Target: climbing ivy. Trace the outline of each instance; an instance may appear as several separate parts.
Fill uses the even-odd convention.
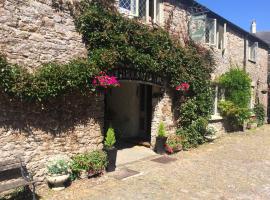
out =
[[[88,50],[88,58],[83,60],[75,60],[63,65],[54,63],[46,64],[37,69],[36,73],[29,73],[21,67],[9,64],[3,56],[0,56],[0,88],[4,91],[12,96],[35,101],[43,101],[74,90],[87,91],[94,89],[91,83],[91,78],[99,72],[121,67],[137,69],[141,71],[160,74],[167,77],[169,86],[173,88],[186,81],[190,86],[189,91],[185,94],[184,101],[181,94],[176,94],[176,101],[175,106],[177,111],[187,113],[184,118],[179,118],[179,127],[191,127],[193,122],[197,120],[201,117],[207,119],[210,114],[212,105],[212,92],[210,82],[210,75],[213,71],[215,64],[212,57],[211,52],[189,40],[185,41],[185,44],[181,44],[179,40],[171,37],[168,32],[161,28],[157,27],[144,25],[136,19],[131,19],[124,17],[111,7],[106,7],[99,1],[92,0],[92,1],[85,0],[80,3],[78,14],[75,15],[75,22],[77,30],[82,36]],[[194,104],[194,108],[189,106]],[[192,111],[192,115],[187,114]]]

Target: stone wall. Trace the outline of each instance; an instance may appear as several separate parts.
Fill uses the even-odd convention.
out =
[[[46,163],[48,159],[56,155],[66,155],[71,156],[78,153],[95,149],[101,149],[103,140],[104,104],[104,96],[83,96],[79,94],[68,95],[54,100],[43,105],[39,104],[24,103],[8,100],[10,99],[1,93],[0,98],[0,159],[3,160],[12,158],[20,154],[27,164],[27,168],[37,177],[43,178]]]
[[[173,109],[173,92],[166,88],[165,92],[163,94],[160,92],[160,88],[157,88],[153,87],[153,93],[158,93],[163,95],[159,97],[153,98],[152,103],[152,113],[151,134],[151,143],[152,149],[154,146],[156,141],[156,137],[158,133],[158,128],[160,123],[162,122],[164,123],[167,134],[174,134],[176,131],[176,123],[174,114]]]
[[[40,64],[54,61],[64,63],[74,58],[86,56],[87,52],[82,41],[82,36],[76,32],[73,18],[67,6],[67,0],[58,2],[65,2],[59,6],[56,0],[0,0],[0,53],[4,53],[10,62],[29,67],[30,71],[35,67],[42,65]]]

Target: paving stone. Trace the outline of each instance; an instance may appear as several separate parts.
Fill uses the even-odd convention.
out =
[[[63,196],[67,196],[72,200],[98,200],[102,199],[107,200],[162,200],[166,199],[181,200],[191,200],[195,199],[202,200],[270,200],[270,168],[269,164],[270,160],[270,125],[264,127],[244,133],[234,133],[223,137],[213,142],[213,144],[206,144],[192,150],[181,152],[172,156],[176,161],[163,164],[156,162],[152,162],[153,158],[127,165],[127,168],[136,171],[141,171],[140,176],[132,176],[134,177],[119,180],[106,175],[95,181],[91,180],[77,181],[64,191],[53,193],[47,189],[39,192],[43,200],[62,200]]]

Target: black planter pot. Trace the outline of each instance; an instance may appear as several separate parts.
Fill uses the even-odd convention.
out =
[[[115,147],[114,147],[110,148],[106,148],[104,149],[107,154],[108,158],[108,167],[107,165],[106,171],[109,172],[115,171],[116,167],[117,150]]]
[[[167,139],[167,137],[157,137],[156,140],[155,149],[156,153],[161,154],[165,154],[165,146]]]

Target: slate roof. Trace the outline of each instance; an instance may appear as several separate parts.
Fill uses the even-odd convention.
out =
[[[257,32],[255,35],[269,44],[267,45],[270,45],[270,31],[266,32],[267,31],[263,32]]]

